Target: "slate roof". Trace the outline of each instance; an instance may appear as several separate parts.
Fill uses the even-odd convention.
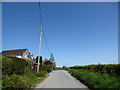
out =
[[[1,52],[3,56],[14,55],[21,55],[27,50],[29,49],[18,49],[16,50],[11,50],[3,51]]]

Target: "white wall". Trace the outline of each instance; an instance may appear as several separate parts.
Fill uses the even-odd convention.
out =
[[[16,56],[17,58],[21,58],[21,56]]]
[[[26,58],[24,59],[28,58],[27,55],[22,55],[22,58]]]

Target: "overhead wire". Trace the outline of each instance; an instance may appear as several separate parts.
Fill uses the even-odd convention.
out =
[[[49,53],[50,55],[51,53],[50,48],[49,48],[46,36],[45,37],[45,32],[43,32],[43,38],[46,44],[47,49]]]
[[[42,17],[41,5],[40,0],[39,1],[39,8],[40,20],[41,26],[43,26],[43,22]]]
[[[51,54],[50,48],[49,48],[46,36],[44,31],[43,22],[42,15],[41,4],[40,0],[39,1],[39,9],[40,17],[40,21],[43,31],[43,38],[45,42],[48,52]]]

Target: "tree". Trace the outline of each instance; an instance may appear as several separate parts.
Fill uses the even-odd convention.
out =
[[[54,62],[55,60],[53,55],[52,52],[49,60]]]
[[[52,61],[54,69],[53,67],[54,70],[56,67],[55,60],[53,54],[51,52],[50,59],[48,60]]]
[[[42,66],[42,56],[40,56],[40,66]],[[36,63],[38,63],[38,55],[36,58]]]

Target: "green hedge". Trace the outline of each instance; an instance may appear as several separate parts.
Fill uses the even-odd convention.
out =
[[[3,77],[2,75],[2,89],[5,90],[3,89],[7,90],[5,89],[10,90],[26,90],[24,89],[29,90],[26,88],[31,88],[35,87],[37,83],[41,82],[47,75],[47,71],[45,66],[42,67],[41,72],[36,74],[36,72],[34,72],[31,68],[31,62],[26,60],[17,58],[16,57],[6,56],[8,57],[4,56],[0,56],[0,62],[2,62],[2,71],[3,69],[2,73]]]
[[[91,71],[100,72],[101,74],[106,73],[110,75],[120,76],[120,64],[111,64],[103,65],[99,64],[97,65],[93,65],[81,66],[69,67],[72,69],[85,69]]]
[[[47,71],[39,71],[41,72],[34,74],[39,77],[44,77],[48,76],[48,75]]]
[[[13,75],[11,74],[23,75],[29,68],[30,70],[31,65],[30,62],[26,61],[28,60],[21,59],[14,57],[7,56],[6,58],[6,56],[2,56],[2,75]]]
[[[116,89],[117,88],[119,90],[120,88],[120,84],[119,80],[120,82],[120,77],[115,77],[111,76],[108,74],[101,74],[97,72],[91,72],[88,70],[84,70],[82,69],[78,70],[72,69],[68,71],[75,77],[86,85],[90,88],[92,89],[97,88],[102,88],[100,89],[104,88],[108,89],[106,88],[112,88]]]
[[[26,76],[14,75],[16,74],[9,76],[5,76],[4,75],[2,84],[3,88],[29,88],[30,86],[29,80]]]
[[[26,88],[32,88],[36,86],[36,84],[43,80],[45,78],[37,77],[37,76],[33,74],[27,75],[18,75],[14,74],[10,76],[5,76],[3,77],[2,86],[3,89],[7,89],[8,87],[8,90],[12,89],[10,90],[14,89],[15,89],[15,90],[20,88],[21,90],[25,89],[29,90]]]

